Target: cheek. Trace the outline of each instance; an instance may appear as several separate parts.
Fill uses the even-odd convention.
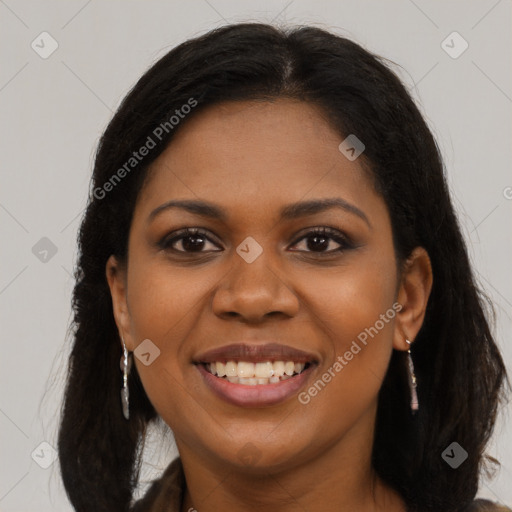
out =
[[[190,401],[189,389],[185,390],[186,371],[190,371],[189,355],[186,350],[190,335],[199,323],[201,313],[208,305],[212,291],[222,278],[222,273],[212,268],[201,268],[172,267],[162,258],[149,257],[134,250],[128,270],[128,305],[130,312],[132,340],[136,348],[143,340],[149,339],[157,348],[156,352],[158,356],[148,365],[143,364],[143,360],[135,359],[137,370],[149,399],[158,412],[171,424],[178,410],[182,412],[194,409],[195,404]]]
[[[323,329],[325,334],[331,342],[332,349],[338,354],[348,349],[353,341],[360,335],[364,339],[364,333],[378,322],[379,337],[389,338],[392,327],[391,322],[384,322],[380,319],[392,306],[395,300],[397,276],[392,251],[387,258],[382,251],[377,258],[373,254],[355,255],[343,266],[323,272],[316,272],[313,280],[314,286],[303,285],[303,297],[313,314],[312,318],[316,319],[319,328]],[[387,316],[394,316],[393,309]]]
[[[153,349],[158,355],[150,365],[138,364],[143,361],[136,361],[139,374],[150,398],[154,390],[160,387],[169,389],[170,382],[175,378],[180,380],[183,369],[179,356],[187,335],[201,305],[201,300],[206,292],[207,281],[202,286],[191,280],[186,270],[173,269],[163,261],[157,261],[146,257],[143,261],[136,253],[131,260],[128,272],[128,306],[130,314],[132,342],[136,348],[145,340],[149,340],[157,347]]]
[[[326,358],[313,382],[318,384],[307,390],[302,403],[308,402],[314,407],[329,407],[336,404],[356,414],[375,400],[386,372],[391,354],[396,312],[393,308],[397,277],[392,253],[386,259],[381,252],[380,258],[361,258],[357,264],[349,264],[338,268],[336,272],[319,273],[315,278],[315,287],[307,289],[304,293],[304,298],[312,312],[315,319],[317,329],[322,331],[325,336]]]
[[[194,320],[218,279],[214,272],[207,270],[192,269],[173,267],[164,261],[153,261],[149,258],[145,259],[144,266],[134,258],[133,265],[129,268],[128,279],[128,302],[135,344],[148,337],[158,345],[163,345],[167,339],[175,340],[180,339],[179,332],[186,332],[187,327]]]

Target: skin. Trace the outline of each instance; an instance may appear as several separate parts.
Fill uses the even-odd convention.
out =
[[[136,204],[129,240],[127,265],[111,256],[106,269],[118,330],[130,351],[149,338],[162,352],[148,367],[133,358],[149,399],[174,434],[188,483],[183,511],[265,510],[296,511],[405,511],[404,501],[375,475],[370,462],[378,395],[393,349],[405,351],[421,327],[432,284],[432,273],[428,254],[416,247],[400,275],[393,246],[390,219],[385,202],[375,191],[359,159],[350,162],[337,148],[344,138],[328,124],[318,107],[288,98],[271,101],[228,102],[209,107],[187,121],[155,164]],[[319,363],[306,385],[306,390],[342,356],[361,332],[372,325],[397,301],[403,307],[308,404],[301,404],[295,396],[278,405],[252,408],[234,406],[213,395],[191,361],[201,352],[232,343],[270,340],[314,353]],[[282,221],[279,210],[296,201],[340,197],[363,212],[368,221],[339,207]],[[213,203],[225,212],[226,220],[212,219],[177,208],[167,209],[148,221],[152,211],[172,199],[199,199]],[[211,237],[196,252],[178,253],[190,239],[180,239],[166,249],[157,246],[160,240],[184,227],[200,227]],[[339,253],[340,244],[331,238],[319,246],[304,236],[313,228],[328,226],[346,235],[354,243]],[[253,263],[247,263],[235,250],[248,235],[255,239],[264,251]],[[249,463],[240,459],[248,451],[254,455]]]

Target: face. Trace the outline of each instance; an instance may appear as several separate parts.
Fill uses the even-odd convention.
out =
[[[193,453],[212,463],[265,470],[289,468],[312,459],[350,439],[367,439],[372,434],[377,397],[393,348],[405,350],[404,330],[411,340],[419,328],[428,290],[424,277],[407,281],[398,275],[388,208],[357,159],[351,162],[338,148],[344,137],[335,131],[316,107],[303,102],[281,99],[271,102],[230,102],[210,107],[188,120],[155,163],[137,202],[130,232],[127,265],[122,265],[112,257],[107,267],[117,325],[130,351],[137,350],[134,360],[149,400],[174,433],[180,453]]]

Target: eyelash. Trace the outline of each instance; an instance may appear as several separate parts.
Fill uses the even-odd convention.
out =
[[[343,252],[345,250],[353,248],[354,246],[350,239],[338,230],[328,227],[312,228],[300,236],[291,246],[297,245],[300,241],[317,236],[329,239],[334,241],[341,246],[333,250],[325,251],[302,251],[293,250],[296,252],[305,252],[321,256],[326,255],[330,255]],[[175,242],[191,237],[200,237],[207,240],[211,243],[216,243],[209,237],[207,232],[199,228],[186,228],[173,233],[172,237],[168,236],[164,237],[158,244],[161,249],[180,254],[200,254],[210,252],[220,252],[220,250],[208,251],[186,251],[174,249],[172,246]]]

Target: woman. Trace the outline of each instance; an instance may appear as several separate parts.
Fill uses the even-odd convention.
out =
[[[447,189],[437,145],[418,110],[397,77],[379,59],[352,42],[313,27],[284,31],[263,24],[240,24],[221,28],[178,46],[154,65],[127,96],[102,137],[97,155],[89,204],[80,230],[77,281],[74,293],[75,333],[59,439],[59,452],[65,488],[76,511],[215,511],[219,510],[340,511],[446,511],[499,510],[496,505],[474,498],[506,377],[504,364],[492,336]],[[180,455],[139,502],[133,504],[145,434],[159,420],[170,426]]]

